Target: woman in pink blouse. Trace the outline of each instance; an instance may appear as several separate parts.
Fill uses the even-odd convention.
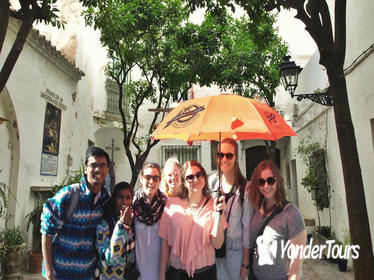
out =
[[[185,182],[182,186],[182,193],[177,197],[170,198],[165,207],[160,223],[159,234],[162,239],[160,275],[160,280],[169,279],[216,279],[215,256],[214,248],[220,248],[224,240],[224,230],[227,226],[226,217],[218,212],[226,207],[224,196],[213,200],[210,195],[207,183],[207,176],[205,171],[201,164],[196,161],[187,161],[184,165],[182,171],[182,178]],[[168,263],[171,264],[167,272]]]

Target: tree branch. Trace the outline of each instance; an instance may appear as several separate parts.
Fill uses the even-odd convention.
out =
[[[18,11],[10,10],[9,13],[10,16],[14,18],[19,20],[23,20],[24,16],[22,12],[19,9]]]
[[[0,73],[0,93],[3,90],[17,61],[25,43],[28,35],[31,29],[32,29],[32,25],[35,19],[32,15],[30,15],[24,19],[11,49],[4,63]]]
[[[10,5],[9,1],[3,1],[5,0],[0,1],[0,54],[4,43],[9,21],[10,11],[9,12]]]
[[[335,41],[334,46],[336,58],[336,62],[340,65],[339,66],[343,67],[345,59],[346,47],[346,0],[336,0],[335,3]]]

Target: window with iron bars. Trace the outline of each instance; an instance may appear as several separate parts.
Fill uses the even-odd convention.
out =
[[[119,89],[117,84],[113,81],[108,79],[106,82],[107,105],[106,110],[109,113],[113,114],[120,115],[119,106],[118,108],[119,96]],[[125,93],[123,95],[122,103],[122,107],[126,115],[128,115],[128,108],[127,99]]]
[[[192,160],[196,160],[200,162],[201,158],[201,149],[200,145],[193,146],[183,145],[171,145],[167,146],[162,146],[161,149],[162,156],[161,157],[161,162],[163,167],[165,163],[165,161],[169,158],[173,158],[171,157],[177,158],[181,165],[183,165],[185,161]]]
[[[119,100],[119,88],[117,83],[113,80],[109,78],[106,82],[107,104],[106,112],[111,113],[111,114],[120,115],[120,112],[118,104]],[[127,97],[125,93],[123,93],[122,106],[123,109],[126,115],[128,115],[128,102]],[[125,83],[123,84],[128,84],[131,80],[131,73],[132,72],[128,73],[125,79]],[[111,67],[115,68],[115,65],[120,63],[118,59],[113,59],[111,63]],[[124,74],[125,73],[121,72],[119,77],[120,81],[124,79]]]

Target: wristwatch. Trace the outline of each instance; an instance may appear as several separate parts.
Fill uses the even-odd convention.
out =
[[[241,267],[247,269],[251,268],[250,267],[250,265],[248,264],[246,265],[242,264]]]

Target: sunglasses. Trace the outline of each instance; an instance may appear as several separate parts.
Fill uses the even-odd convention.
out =
[[[269,177],[266,179],[260,178],[258,182],[259,182],[259,186],[262,187],[265,185],[265,182],[269,183],[267,184],[269,185],[273,185],[276,181],[277,178],[275,177]]]
[[[185,179],[186,181],[191,183],[192,181],[193,183],[195,177],[197,180],[201,180],[203,178],[203,174],[202,171],[200,171],[195,174],[191,174],[186,176]]]
[[[217,153],[217,157],[221,158],[219,159],[224,159],[225,155],[227,159],[228,160],[232,160],[234,156],[234,154],[232,153]]]
[[[160,176],[156,175],[150,176],[152,175],[143,175],[143,178],[148,181],[150,181],[152,178],[153,182],[157,182],[156,183],[160,181]]]

